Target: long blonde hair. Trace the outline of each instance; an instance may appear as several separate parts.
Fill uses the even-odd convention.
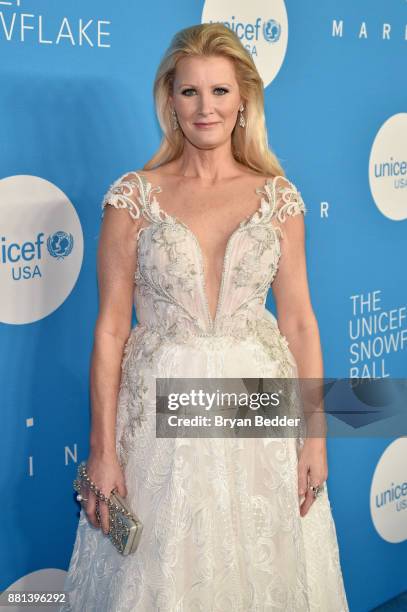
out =
[[[216,23],[209,24],[205,23],[186,28],[175,34],[158,68],[154,83],[154,94],[157,116],[163,132],[163,137],[158,150],[144,166],[145,171],[180,158],[184,145],[184,137],[181,130],[173,130],[171,124],[171,113],[169,100],[172,90],[177,62],[183,57],[200,56],[222,56],[233,60],[240,93],[245,105],[244,115],[247,127],[243,128],[236,125],[232,133],[232,153],[236,160],[260,174],[269,176],[286,175],[275,154],[269,149],[264,112],[264,96],[263,83],[250,53],[244,48],[236,34],[222,24]]]

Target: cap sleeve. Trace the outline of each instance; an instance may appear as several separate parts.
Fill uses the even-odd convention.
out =
[[[279,177],[276,186],[276,205],[274,214],[278,222],[283,223],[286,221],[287,216],[294,216],[300,214],[306,214],[308,211],[303,200],[301,193],[297,188],[295,184],[285,177]]]
[[[107,204],[117,209],[126,208],[132,218],[136,220],[140,218],[141,213],[142,201],[140,197],[139,180],[137,174],[134,172],[130,172],[123,175],[111,184],[103,198],[101,206],[101,218],[103,219]]]

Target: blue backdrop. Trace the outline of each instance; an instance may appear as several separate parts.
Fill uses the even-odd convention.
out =
[[[72,484],[78,462],[87,458],[89,426],[89,366],[97,308],[96,259],[102,197],[111,182],[128,170],[141,168],[160,143],[160,132],[153,107],[152,84],[159,60],[176,30],[203,21],[224,21],[236,31],[253,56],[264,81],[269,142],[306,202],[308,274],[313,304],[319,322],[326,376],[406,377],[406,279],[404,271],[407,205],[406,13],[406,2],[318,0],[312,3],[269,0],[187,0],[147,2],[80,0],[14,0],[0,3],[0,106],[2,121],[0,144],[0,280],[0,377],[3,441],[1,445],[2,533],[0,588],[60,589],[71,554],[78,516]],[[407,456],[406,438],[371,438],[363,433],[360,438],[328,439],[329,490],[338,536],[344,578],[351,612],[366,611],[407,588],[407,487],[399,457]],[[402,498],[390,495],[393,486],[404,484]],[[268,306],[274,310],[271,291]]]

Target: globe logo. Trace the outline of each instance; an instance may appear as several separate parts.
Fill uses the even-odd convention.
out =
[[[275,43],[280,39],[281,31],[281,27],[279,23],[273,19],[269,19],[269,20],[263,23],[263,35],[265,40],[270,43]]]
[[[50,255],[58,260],[63,259],[68,256],[71,252],[73,248],[74,240],[72,234],[68,233],[64,231],[57,231],[49,236],[47,240],[47,247]]]

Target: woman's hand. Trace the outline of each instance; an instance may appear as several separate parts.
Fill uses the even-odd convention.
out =
[[[298,489],[300,508],[300,515],[305,516],[309,509],[316,499],[310,486],[322,485],[327,480],[328,472],[326,446],[326,442],[325,438],[306,438],[302,449],[300,453],[298,464]],[[303,495],[306,498],[301,502]]]
[[[87,471],[90,478],[107,498],[110,494],[112,489],[117,488],[117,492],[123,497],[127,497],[127,491],[123,471],[118,460],[116,453],[104,454],[92,451],[87,460]],[[104,534],[107,534],[109,530],[109,515],[107,503],[101,500],[87,487],[86,494],[87,501],[85,504],[85,511],[89,521],[96,528],[102,527]],[[98,502],[101,521],[101,525],[96,514],[96,501],[98,498]]]

